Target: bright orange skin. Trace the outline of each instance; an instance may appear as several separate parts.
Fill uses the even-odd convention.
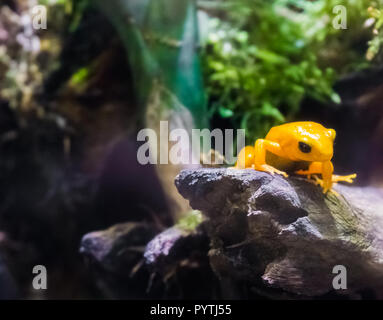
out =
[[[342,176],[333,175],[333,165],[331,161],[333,154],[333,145],[336,134],[335,130],[325,128],[321,124],[307,121],[308,122],[294,122],[285,124],[271,128],[265,139],[258,139],[254,146],[247,146],[240,151],[235,167],[239,169],[252,168],[261,171],[268,172],[272,174],[277,173],[287,177],[287,173],[280,170],[287,170],[289,168],[298,174],[310,176],[313,174],[321,174],[323,180],[316,178],[317,183],[321,185],[324,193],[332,189],[333,183],[341,181],[352,183],[357,174]]]

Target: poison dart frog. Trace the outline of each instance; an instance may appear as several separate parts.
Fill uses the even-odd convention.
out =
[[[239,169],[252,168],[256,170],[267,172],[272,174],[276,173],[288,177],[287,172],[291,172],[301,175],[305,175],[310,179],[313,174],[316,182],[320,185],[325,193],[331,189],[334,183],[342,181],[352,183],[354,178],[356,178],[356,174],[344,176],[333,175],[334,168],[331,160],[333,156],[333,147],[336,134],[335,129],[328,129],[316,122],[305,121],[303,122],[294,122],[272,127],[264,139],[257,139],[254,146],[246,146],[240,152],[235,167]],[[322,180],[317,176],[318,174],[322,176]]]

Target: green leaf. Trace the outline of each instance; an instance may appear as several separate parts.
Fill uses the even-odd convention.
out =
[[[219,106],[218,112],[219,110],[219,115],[223,118],[229,118],[233,116],[234,114],[232,110],[221,106],[220,108]]]
[[[265,61],[266,62],[274,64],[284,64],[288,63],[288,59],[275,53],[271,52],[272,51],[258,49],[258,50],[255,51],[255,56],[260,59]]]
[[[339,104],[341,103],[341,98],[339,94],[335,92],[334,91],[331,95],[331,99],[334,103]]]
[[[278,121],[283,122],[285,121],[285,118],[281,112],[271,104],[268,102],[264,102],[262,106],[261,113],[262,114],[266,116],[270,116],[274,118]]]

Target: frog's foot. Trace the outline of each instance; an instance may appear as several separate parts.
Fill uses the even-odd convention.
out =
[[[314,184],[321,186],[323,189],[324,184],[324,180],[320,178],[316,175],[314,175],[312,176],[314,180]]]
[[[276,173],[281,175],[285,177],[286,179],[288,176],[287,172],[281,171],[269,165],[265,164],[262,165],[253,165],[252,167],[256,170],[260,171],[267,172],[273,175]]]
[[[334,183],[338,182],[342,182],[353,183],[353,179],[355,179],[357,175],[356,174],[352,174],[350,175],[344,176],[334,175],[332,176],[332,180]]]
[[[318,185],[323,188],[323,193],[328,193],[326,192],[331,191],[335,193],[336,195],[336,192],[332,190],[333,181],[332,180],[326,181],[322,179],[320,179],[317,175],[313,175],[314,181],[315,184]]]

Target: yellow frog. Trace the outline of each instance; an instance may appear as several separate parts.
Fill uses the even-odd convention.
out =
[[[235,167],[239,169],[250,168],[261,171],[268,172],[272,174],[277,173],[287,177],[287,172],[295,172],[296,174],[305,175],[311,178],[311,175],[321,174],[322,179],[314,175],[316,181],[323,189],[324,194],[331,189],[334,183],[341,181],[352,183],[354,178],[356,178],[356,174],[344,176],[333,175],[333,165],[331,161],[333,154],[333,145],[336,134],[335,130],[326,128],[318,123],[307,121],[305,122],[294,122],[285,124],[271,128],[265,139],[258,139],[254,146],[246,146],[240,151]]]

